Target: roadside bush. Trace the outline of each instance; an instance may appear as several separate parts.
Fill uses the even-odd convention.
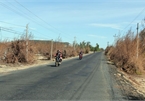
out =
[[[28,45],[26,45],[25,37],[23,35],[21,39],[15,39],[14,41],[8,42],[1,42],[0,45],[1,50],[0,51],[1,61],[0,62],[3,63],[9,63],[13,64],[18,63],[32,63],[36,61],[38,59],[43,59],[43,57],[44,55],[44,58],[49,60],[50,59],[51,45],[51,41],[39,40],[28,40]],[[54,56],[59,48],[59,51],[60,49],[63,55],[63,58],[73,57],[74,56],[78,56],[78,55],[81,49],[84,53],[89,53],[90,49],[88,48],[83,48],[83,49],[78,46],[75,47],[75,48],[67,43],[59,42],[54,42],[53,45],[52,54],[53,52],[52,58],[54,58]],[[42,56],[41,58],[37,58],[41,56]]]
[[[87,55],[89,53],[90,49],[89,47],[86,47],[85,52]]]
[[[106,48],[105,53],[105,54],[109,56],[109,59],[113,60],[113,61],[117,67],[122,69],[124,71],[128,73],[132,74],[140,72],[143,72],[144,60],[142,56],[143,56],[140,51],[141,51],[141,47],[139,47],[138,58],[137,55],[137,38],[131,30],[130,29],[126,36],[124,36],[120,38],[118,38],[116,42],[114,48],[113,46],[109,47]]]
[[[12,42],[11,43],[5,51],[5,55],[3,61],[7,63],[19,63],[17,62],[21,63],[25,63],[28,62],[29,63],[34,61],[33,55],[34,57],[33,53],[33,49],[30,47],[29,46],[27,51],[26,48],[26,42],[23,40],[17,40]]]
[[[51,42],[45,41],[34,40],[30,40],[29,42],[33,47],[34,53],[36,54],[40,54],[44,56],[49,60],[50,60],[50,56],[51,46]]]

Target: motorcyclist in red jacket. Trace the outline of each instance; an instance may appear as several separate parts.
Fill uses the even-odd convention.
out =
[[[83,55],[83,52],[81,50],[79,54],[79,59],[82,59]]]

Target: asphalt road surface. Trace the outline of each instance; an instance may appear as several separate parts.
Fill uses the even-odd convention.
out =
[[[62,63],[59,67],[55,67],[53,62],[46,65],[40,66],[34,67],[36,68],[31,68],[24,70],[12,72],[11,74],[3,76],[0,77],[0,100],[108,100],[121,100],[126,98],[123,96],[118,84],[116,82],[104,56],[103,52],[98,52],[85,56],[84,56],[82,60],[79,60],[78,57],[73,59],[65,60]]]

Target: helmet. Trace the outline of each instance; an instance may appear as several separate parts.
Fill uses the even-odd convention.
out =
[[[60,50],[57,50],[57,52],[60,52]]]

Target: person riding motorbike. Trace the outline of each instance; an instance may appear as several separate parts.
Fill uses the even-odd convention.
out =
[[[58,58],[61,65],[62,59],[62,54],[60,50],[57,50],[57,54],[56,52],[55,57],[59,57]]]
[[[80,50],[80,54],[83,54],[82,50],[81,52]]]
[[[83,55],[83,52],[81,50],[79,54],[79,59],[82,59]]]

